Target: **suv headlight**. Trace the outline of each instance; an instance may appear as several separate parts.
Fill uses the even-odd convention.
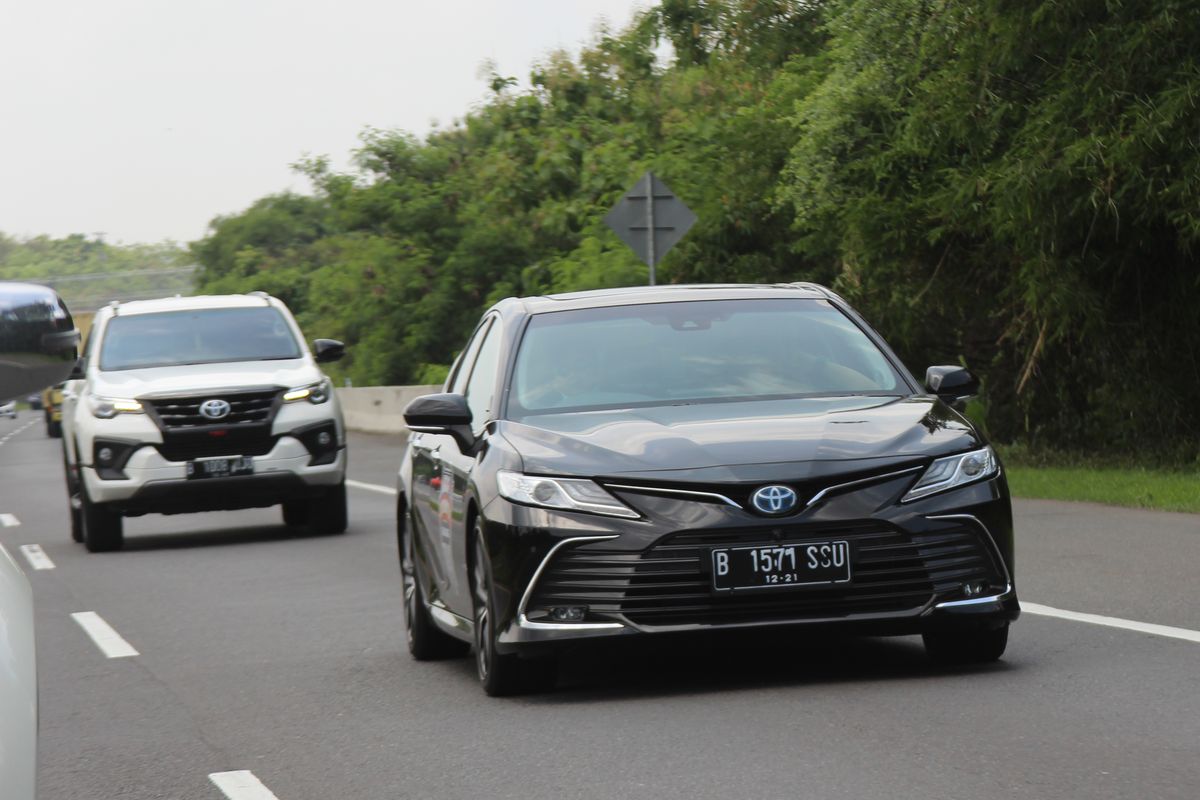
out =
[[[316,383],[292,389],[283,394],[283,401],[287,403],[307,400],[313,404],[321,404],[327,402],[330,396],[330,383],[327,379]]]
[[[507,499],[519,503],[548,508],[578,511],[603,515],[630,518],[636,518],[640,516],[637,512],[622,503],[593,481],[584,479],[553,478],[527,475],[510,471],[498,471],[497,476],[500,495]]]
[[[86,396],[88,405],[93,416],[103,419],[110,419],[122,413],[137,414],[145,413],[143,407],[139,400],[124,398],[113,398],[90,394]]]
[[[992,477],[999,471],[999,463],[991,447],[987,446],[981,449],[935,460],[900,502],[907,502],[947,490]]]

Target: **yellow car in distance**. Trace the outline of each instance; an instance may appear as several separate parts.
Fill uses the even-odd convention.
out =
[[[60,383],[47,388],[41,394],[47,436],[58,439],[62,434],[61,422],[62,418],[62,392],[63,384]]]

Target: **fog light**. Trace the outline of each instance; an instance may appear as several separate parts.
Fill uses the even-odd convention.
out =
[[[571,606],[569,607],[555,607],[551,608],[550,613],[551,618],[557,622],[579,622],[583,620],[587,611],[587,606]]]
[[[97,452],[97,459],[103,464],[110,464],[114,458],[114,454],[112,449],[108,447],[101,447]]]
[[[332,442],[332,435],[326,431],[321,431],[317,437],[317,443],[322,447],[328,447]]]
[[[981,595],[987,590],[987,584],[981,581],[971,581],[963,585],[963,592],[966,597],[973,597]]]

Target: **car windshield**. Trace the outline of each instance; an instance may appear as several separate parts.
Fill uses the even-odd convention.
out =
[[[507,415],[514,420],[532,414],[627,407],[788,397],[907,394],[907,389],[890,362],[855,323],[825,300],[809,299],[677,302],[553,312],[534,316],[527,327],[516,359]]]
[[[269,307],[217,308],[117,316],[109,320],[104,333],[99,365],[101,370],[112,371],[162,366],[244,361],[293,359],[301,357],[301,349],[290,327],[279,310]]]

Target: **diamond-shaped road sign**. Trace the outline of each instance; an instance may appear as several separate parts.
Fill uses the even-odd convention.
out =
[[[658,178],[648,171],[639,182],[621,198],[605,218],[605,222],[649,267],[650,285],[655,285],[655,267],[665,254],[683,237],[696,221],[696,215]]]

